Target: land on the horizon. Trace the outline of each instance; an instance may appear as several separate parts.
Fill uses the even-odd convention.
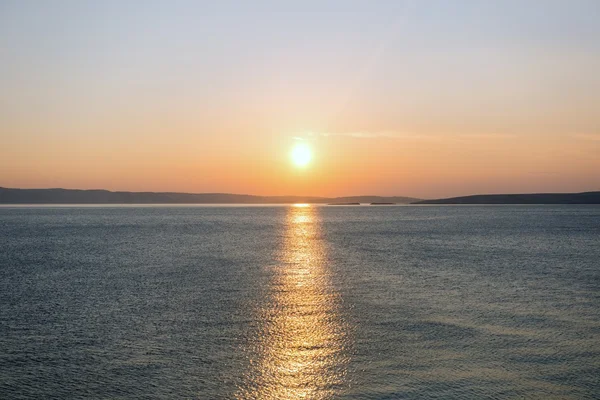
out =
[[[600,204],[600,191],[592,191],[594,192],[570,193],[544,193],[522,194],[496,194],[474,195],[448,198],[416,201],[412,204]]]
[[[59,188],[45,189],[29,189],[7,188],[0,187],[0,204],[285,204],[302,203],[340,205],[354,205],[365,203],[377,205],[382,204],[600,204],[600,191],[577,193],[544,193],[522,194],[498,194],[476,195],[437,199],[424,200],[412,197],[396,196],[375,196],[371,195],[335,197],[297,196],[261,196],[242,194],[214,193],[143,192],[136,192],[96,190],[63,189]]]
[[[340,203],[363,203],[386,202],[400,204],[406,204],[421,200],[417,198],[396,196],[387,197],[383,196],[316,197],[312,196],[260,196],[241,194],[213,193],[144,192],[134,192],[99,190],[62,189],[58,188],[46,189],[21,189],[0,187],[0,204],[282,204],[305,203],[319,204]]]

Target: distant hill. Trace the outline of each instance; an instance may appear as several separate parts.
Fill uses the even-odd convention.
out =
[[[415,198],[403,197],[360,196],[328,198],[324,197],[280,196],[258,196],[238,194],[216,193],[201,193],[151,192],[116,192],[104,190],[46,189],[24,189],[4,188],[0,187],[0,204],[282,204],[305,203],[319,204],[356,202],[361,203],[388,202],[406,204],[420,200]]]
[[[413,202],[413,204],[600,204],[600,191],[594,192],[572,193],[550,193],[528,194],[503,194],[475,195],[459,197],[431,200],[424,200]]]

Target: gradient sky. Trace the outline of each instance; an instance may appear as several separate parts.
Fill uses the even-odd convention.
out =
[[[300,1],[296,2],[106,1],[0,1],[0,187],[30,187],[103,188],[112,190],[250,193],[264,195],[402,195],[428,198],[478,193],[525,192],[564,192],[600,189],[600,1]],[[313,149],[313,162],[304,169],[290,164],[290,148],[303,140]]]

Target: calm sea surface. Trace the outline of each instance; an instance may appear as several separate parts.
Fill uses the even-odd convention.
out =
[[[472,399],[547,398],[600,399],[600,206],[477,206],[299,207],[271,206],[125,207],[0,207],[0,399],[153,398],[248,399]]]

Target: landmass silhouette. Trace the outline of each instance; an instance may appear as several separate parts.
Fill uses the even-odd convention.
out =
[[[397,196],[374,196],[370,195],[337,197],[291,196],[259,196],[243,194],[213,193],[144,192],[136,192],[97,190],[88,190],[53,188],[49,189],[29,189],[7,188],[0,187],[0,204],[289,204],[300,203],[342,205],[356,205],[365,203],[373,205],[402,204],[600,204],[600,191],[576,193],[545,193],[523,194],[489,194],[425,200],[411,197]]]
[[[145,192],[131,192],[100,190],[85,190],[52,188],[54,189],[21,189],[0,187],[0,204],[283,204],[306,203],[316,204],[343,203],[362,203],[385,202],[400,204],[406,204],[420,200],[416,198],[395,196],[390,197],[374,196],[328,197],[300,196],[258,196],[242,194],[212,193]]]
[[[592,191],[594,192],[570,193],[545,193],[523,194],[498,194],[476,195],[448,198],[431,200],[423,200],[414,202],[413,204],[600,204],[600,191]]]

